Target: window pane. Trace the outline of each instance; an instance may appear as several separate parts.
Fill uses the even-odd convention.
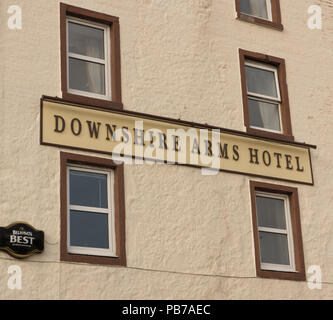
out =
[[[259,232],[259,240],[260,248],[261,262],[264,263],[281,264],[286,265],[290,265],[289,259],[288,244],[287,235],[283,234],[279,234],[266,232]]]
[[[70,205],[76,205],[92,207],[104,208],[108,208],[107,185],[107,175],[105,174],[92,173],[74,170],[70,170]]]
[[[104,49],[104,30],[99,29],[79,24],[78,23],[68,22],[68,48],[69,52],[83,55],[95,58],[103,59],[105,58]]]
[[[282,229],[286,229],[285,210],[285,206],[284,208],[285,203],[283,199],[270,198],[258,196],[256,196],[256,206],[258,222],[258,227],[264,227]]]
[[[108,215],[106,214],[78,211],[70,210],[70,245],[73,246],[85,247],[100,248],[109,248],[108,223]]]
[[[268,19],[267,9],[266,0],[240,0],[240,12],[250,15],[259,17],[264,19]]]
[[[266,129],[281,131],[279,112],[279,108],[278,104],[270,103],[265,102],[252,99],[248,99],[249,116],[250,126],[253,126]]]
[[[72,58],[69,58],[69,88],[71,89],[89,92],[104,95],[106,94],[105,85],[105,66],[101,64],[94,63]]]
[[[245,66],[246,70],[246,78],[247,88],[248,92],[259,94],[271,97],[276,98],[278,97],[276,84],[274,72],[254,67],[249,66]]]

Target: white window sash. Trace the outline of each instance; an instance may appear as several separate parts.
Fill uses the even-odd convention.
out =
[[[247,91],[247,94],[249,98],[253,98],[257,100],[261,100],[265,102],[279,104],[281,103],[281,99],[280,97],[276,98],[277,97],[268,96],[260,94]]]
[[[95,213],[99,213],[108,214],[112,211],[109,209],[94,207],[83,206],[73,205],[69,205],[70,209],[76,211],[90,212]]]
[[[288,233],[286,229],[269,228],[267,227],[258,227],[258,231],[260,231],[270,233],[283,234],[288,235]]]
[[[246,60],[245,62],[245,66],[249,66],[255,68],[264,70],[269,71],[274,73],[275,84],[277,92],[277,97],[269,96],[264,95],[248,91],[248,88],[247,90],[247,94],[251,96],[270,100],[270,102],[280,102],[281,104],[281,97],[279,83],[279,79],[278,75],[277,68],[274,67],[267,64],[252,61]]]
[[[295,259],[294,249],[293,236],[291,220],[290,211],[290,206],[289,197],[286,195],[278,194],[263,192],[255,191],[255,197],[258,196],[277,199],[284,200],[285,217],[286,225],[286,229],[269,228],[263,227],[258,227],[258,237],[259,235],[259,231],[270,232],[275,229],[274,233],[287,234],[288,249],[289,259],[290,265],[273,264],[265,263],[261,262],[261,268],[265,270],[281,271],[292,272],[296,272]],[[265,230],[259,230],[263,228]],[[260,251],[260,244],[259,249]]]
[[[108,170],[98,169],[86,166],[75,165],[71,165],[67,166],[67,250],[69,253],[89,255],[102,256],[117,257],[116,252],[115,222],[114,197],[114,173],[112,170]],[[108,225],[109,247],[108,249],[100,248],[85,247],[73,246],[70,245],[70,210],[76,210],[95,213],[102,213],[108,215]],[[107,174],[107,185],[108,205],[107,209],[103,208],[89,207],[86,206],[70,205],[70,170],[74,170],[92,173]]]
[[[271,101],[266,100],[255,97],[249,96],[248,94],[248,99],[250,99],[264,102],[273,104],[277,104],[278,106],[278,111],[280,127],[280,130],[276,130],[272,129],[264,128],[251,125],[250,124],[250,128],[256,129],[259,130],[266,131],[274,133],[279,133],[279,134],[283,133],[283,126],[281,112],[281,104],[277,102]]]
[[[280,134],[283,133],[283,127],[281,111],[281,103],[282,103],[280,91],[278,73],[276,68],[272,66],[262,63],[246,60],[245,62],[245,66],[248,66],[269,71],[273,72],[274,74],[275,84],[277,92],[277,97],[268,96],[255,93],[251,92],[247,90],[247,95],[248,99],[251,99],[264,102],[278,105],[278,111],[280,127],[280,130],[276,130],[272,129],[258,127],[256,126],[250,125],[250,128],[268,132],[276,133]]]
[[[93,22],[88,22],[82,19],[77,18],[73,17],[67,17],[66,22],[66,41],[67,53],[66,51],[67,59],[67,89],[68,93],[94,98],[105,100],[111,100],[112,95],[111,88],[111,69],[110,54],[111,50],[110,35],[110,27],[108,26]],[[69,88],[69,58],[73,58],[89,62],[101,64],[105,66],[105,95],[84,91]],[[104,59],[100,59],[79,54],[69,52],[69,47],[68,24],[70,22],[71,22],[87,26],[104,31]]]
[[[79,60],[85,61],[86,62],[90,62],[103,65],[105,66],[106,62],[106,60],[101,59],[92,57],[79,54],[75,53],[69,53],[68,51],[68,54],[69,58],[73,58]]]
[[[251,125],[250,124],[250,128],[263,131],[268,132],[276,133],[281,134],[282,132],[282,130],[278,131],[280,130],[275,130],[266,128],[258,127]]]
[[[265,263],[261,263],[261,269],[271,271],[275,271],[292,272],[296,272],[295,268],[290,265],[274,264]]]
[[[267,13],[268,19],[268,20],[272,22],[273,20],[272,13],[272,9],[271,0],[266,0]]]
[[[117,257],[114,253],[112,249],[93,248],[87,247],[69,246],[67,252],[73,254],[78,254],[87,255],[98,256]]]

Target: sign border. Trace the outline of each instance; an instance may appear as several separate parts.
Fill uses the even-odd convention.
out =
[[[28,258],[36,253],[42,253],[44,250],[35,249],[30,252],[29,253],[24,255],[16,253],[14,251],[7,247],[0,247],[0,250],[6,251],[9,255],[15,258],[20,259]],[[16,221],[5,227],[2,228],[7,229],[17,224],[25,224],[36,232],[43,232],[44,235],[44,231],[39,230],[34,227],[30,224],[26,222],[22,221]],[[43,240],[43,244],[45,241],[45,237]]]
[[[258,136],[244,132],[225,128],[192,122],[149,114],[132,111],[98,107],[84,104],[80,104],[62,99],[57,97],[52,97],[43,95],[40,100],[40,145],[50,146],[67,149],[89,152],[93,152],[98,154],[115,155],[120,156],[114,153],[86,148],[71,146],[67,146],[43,141],[43,102],[46,101],[63,104],[64,105],[69,105],[74,107],[119,114],[126,116],[139,117],[143,119],[152,120],[175,124],[198,129],[219,130],[220,132],[259,140],[299,147],[307,148],[308,152],[311,172],[311,183],[268,176],[222,169],[218,169],[218,171],[235,174],[239,174],[251,177],[255,177],[300,184],[314,186],[314,180],[311,156],[310,149],[317,149],[316,145],[309,144],[292,141],[288,141]],[[149,160],[160,163],[169,164],[166,160],[160,160],[145,158],[143,157],[123,155],[122,157],[149,161]],[[212,168],[191,164],[175,163],[177,162],[171,164],[174,165],[199,168],[204,168],[207,170],[217,170]]]

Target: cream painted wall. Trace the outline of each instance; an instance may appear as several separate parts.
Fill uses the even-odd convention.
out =
[[[67,3],[120,17],[122,94],[125,109],[199,122],[244,131],[242,108],[238,48],[274,55],[285,59],[293,130],[296,141],[316,144],[319,149],[312,151],[315,187],[286,183],[281,184],[298,186],[306,270],[311,265],[320,265],[322,272],[322,290],[310,290],[305,282],[274,280],[256,278],[248,177],[234,174],[220,173],[215,176],[202,176],[200,169],[163,165],[140,165],[126,166],[125,171],[127,268],[59,262],[59,244],[60,238],[59,149],[39,145],[40,98],[43,94],[61,97],[60,72],[59,0],[16,0],[15,4],[20,5],[23,13],[23,28],[19,31],[9,31],[6,25],[8,17],[7,10],[14,1],[0,0],[0,135],[1,139],[0,160],[0,225],[5,226],[16,220],[23,220],[46,232],[45,252],[23,261],[14,260],[4,253],[0,253],[0,299],[79,299],[83,298],[118,299],[312,299],[333,298],[333,216],[330,211],[333,204],[332,183],[333,117],[331,84],[333,80],[333,10],[328,1],[316,1],[323,9],[323,30],[311,30],[307,28],[307,9],[313,0],[296,1],[280,0],[284,28],[282,32],[236,20],[235,4],[233,0],[124,0],[120,1],[98,0],[68,0]],[[8,267],[14,264],[22,268],[22,289],[12,291],[7,288]],[[255,180],[276,183],[267,179]]]

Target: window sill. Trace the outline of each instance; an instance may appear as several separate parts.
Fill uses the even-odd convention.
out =
[[[108,100],[99,99],[83,96],[72,94],[67,92],[63,92],[62,96],[63,100],[68,101],[66,102],[71,102],[79,104],[88,105],[95,107],[98,107],[106,109],[117,109],[122,110],[124,105],[120,102],[119,102]]]
[[[277,271],[265,270],[261,269],[257,269],[257,277],[264,278],[274,279],[285,280],[302,281],[306,281],[306,277],[305,272],[293,272]]]
[[[247,127],[246,130],[247,133],[254,136],[267,138],[277,140],[279,141],[294,142],[294,136],[285,134],[282,134],[271,132],[266,131],[258,129],[251,128]]]
[[[267,20],[256,17],[250,16],[242,13],[238,13],[237,18],[238,20],[245,21],[251,23],[256,24],[267,27],[275,29],[281,31],[283,31],[284,28],[282,24],[278,22],[269,21]]]
[[[111,265],[126,266],[126,262],[124,258],[118,257],[95,256],[90,255],[76,254],[65,252],[66,253],[61,253],[60,261],[72,262],[83,263],[96,264]]]

